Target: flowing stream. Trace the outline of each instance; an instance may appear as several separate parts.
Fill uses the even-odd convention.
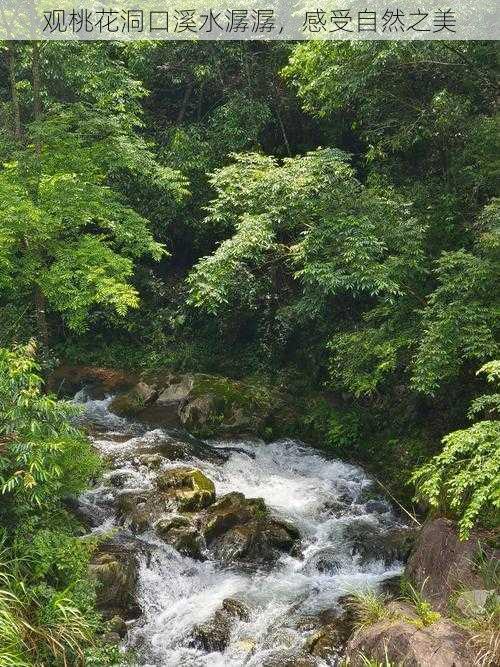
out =
[[[157,471],[139,463],[136,452],[155,451],[156,444],[169,433],[128,422],[107,411],[110,399],[92,400],[82,390],[74,399],[83,404],[82,420],[90,427],[95,447],[112,462],[99,487],[88,490],[81,498],[81,506],[93,517],[94,531],[104,533],[114,530],[143,546],[137,550],[139,568],[137,597],[143,613],[138,620],[130,621],[124,647],[135,651],[134,665],[145,667],[257,667],[286,664],[281,656],[299,654],[312,632],[304,621],[326,610],[335,612],[339,598],[355,591],[379,588],[382,582],[401,573],[402,563],[375,556],[367,557],[357,546],[361,529],[369,534],[384,535],[404,524],[388,502],[374,493],[373,483],[362,469],[338,460],[329,460],[316,450],[294,440],[282,440],[268,444],[255,440],[210,442],[215,447],[230,453],[225,463],[215,463],[196,457],[186,460],[161,460],[160,470],[189,463],[203,471],[215,483],[217,496],[233,491],[240,491],[248,498],[261,497],[275,517],[286,520],[301,532],[300,553],[283,554],[272,567],[239,567],[210,560],[196,560],[182,555],[160,540],[152,529],[135,536],[116,517],[116,499],[125,492],[153,489]],[[208,653],[189,640],[193,627],[211,618],[227,597],[243,600],[250,610],[250,619],[234,620],[229,643],[225,651]],[[319,666],[337,663],[311,657],[312,663]]]

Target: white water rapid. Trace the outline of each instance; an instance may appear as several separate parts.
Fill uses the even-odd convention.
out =
[[[298,441],[283,440],[269,444],[259,441],[210,442],[214,447],[237,448],[224,463],[215,464],[202,459],[162,460],[160,470],[188,463],[200,469],[215,483],[217,496],[237,490],[249,498],[262,497],[275,517],[286,520],[299,530],[302,538],[300,553],[282,555],[273,567],[252,569],[226,565],[210,560],[196,560],[183,556],[159,539],[152,530],[133,537],[147,547],[137,551],[139,560],[138,601],[143,613],[139,619],[130,622],[124,648],[134,650],[134,665],[145,667],[258,667],[284,664],[279,655],[299,653],[312,632],[303,621],[325,610],[335,610],[340,597],[355,591],[378,588],[383,581],[401,573],[402,563],[381,558],[364,558],[354,546],[358,526],[382,536],[402,523],[388,502],[374,497],[372,482],[362,469],[336,460],[330,460]],[[106,532],[114,528],[133,536],[115,517],[116,500],[124,491],[152,489],[158,470],[153,470],[138,462],[137,450],[152,450],[166,433],[159,429],[149,431],[115,416],[108,411],[109,400],[88,400],[83,390],[74,399],[84,405],[82,419],[94,425],[93,440],[97,449],[111,461],[111,466],[98,487],[91,489],[82,496],[81,503],[94,518],[95,532]],[[234,620],[229,644],[223,652],[206,653],[188,640],[193,627],[209,619],[228,596],[244,601],[250,609],[250,620]],[[313,658],[318,667],[336,662]]]

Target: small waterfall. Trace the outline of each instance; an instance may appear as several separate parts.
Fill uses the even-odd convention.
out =
[[[219,463],[192,456],[175,461],[162,459],[158,469],[140,463],[140,453],[151,451],[170,434],[160,429],[150,430],[117,417],[108,411],[109,399],[97,401],[80,392],[74,399],[82,404],[81,421],[91,425],[95,447],[111,460],[111,466],[98,487],[89,490],[81,497],[81,503],[94,518],[92,531],[104,532],[114,528],[128,534],[116,517],[116,503],[121,494],[134,490],[151,490],[158,471],[184,464],[191,464],[200,469],[215,483],[217,496],[237,490],[249,498],[262,497],[274,517],[290,523],[299,530],[302,538],[300,553],[284,554],[272,567],[251,569],[228,566],[214,560],[196,560],[182,555],[160,540],[152,530],[141,533],[140,539],[146,546],[139,555],[138,601],[143,613],[139,619],[130,623],[125,648],[134,649],[138,666],[147,667],[261,667],[282,650],[290,652],[303,646],[309,633],[300,620],[336,608],[339,598],[354,591],[376,589],[383,581],[401,573],[402,563],[363,553],[363,534],[381,536],[403,524],[386,500],[374,498],[372,481],[361,468],[336,460],[329,460],[313,449],[293,440],[282,440],[268,444],[258,441],[212,441],[210,446],[225,452],[225,461]],[[190,643],[190,634],[194,626],[209,619],[228,596],[245,601],[251,611],[249,620],[235,619],[229,643],[224,652],[207,653]],[[317,658],[317,666],[333,664]]]

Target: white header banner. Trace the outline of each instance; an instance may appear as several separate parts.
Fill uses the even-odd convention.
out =
[[[0,0],[0,39],[7,40],[293,40],[499,40],[499,0],[400,0],[396,2],[350,1],[320,2],[275,0],[267,3],[236,2],[223,4],[217,0],[207,9],[207,0],[181,3],[168,0],[118,0],[105,3],[87,0]]]

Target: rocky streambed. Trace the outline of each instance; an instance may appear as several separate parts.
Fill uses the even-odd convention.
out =
[[[152,427],[115,415],[108,409],[113,397],[94,399],[83,389],[74,399],[82,404],[82,417],[97,448],[110,464],[100,484],[80,497],[77,510],[103,540],[91,566],[99,585],[99,605],[109,622],[108,638],[133,651],[133,664],[151,667],[249,666],[254,667],[334,665],[339,661],[352,626],[346,599],[355,591],[382,588],[401,573],[409,546],[410,530],[362,469],[325,456],[295,440],[281,440],[268,444],[256,439],[201,441],[178,429]]]

